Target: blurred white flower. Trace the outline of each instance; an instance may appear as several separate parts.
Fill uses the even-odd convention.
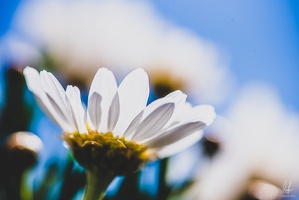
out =
[[[259,185],[259,189],[254,190],[258,193],[263,189],[267,190],[270,196],[270,190],[273,191],[272,195],[279,195],[283,189],[283,185],[286,181],[291,182],[291,189],[295,189],[299,187],[299,162],[298,158],[299,146],[299,117],[286,111],[275,92],[270,87],[266,87],[261,84],[254,84],[245,88],[237,100],[233,103],[231,108],[228,113],[228,120],[219,124],[219,139],[222,144],[221,152],[206,167],[200,174],[200,181],[191,191],[194,199],[215,200],[221,199],[226,200],[238,199],[239,195],[249,190],[247,189],[252,180],[262,180],[267,182]],[[275,185],[270,187],[267,183]],[[281,190],[274,189],[275,187]]]
[[[8,148],[14,149],[18,149],[25,150],[29,151],[36,155],[39,151],[40,152],[43,147],[43,144],[40,138],[34,134],[30,132],[16,132],[12,134],[7,141],[7,144]]]
[[[0,60],[1,64],[6,63],[8,63],[16,67],[17,66],[21,68],[22,67],[23,69],[24,64],[33,64],[41,60],[41,54],[36,46],[30,44],[29,42],[22,39],[12,32],[10,32],[0,39]]]
[[[188,94],[198,98],[202,102],[218,102],[222,100],[232,80],[225,66],[224,59],[220,57],[218,50],[213,44],[182,28],[174,26],[159,17],[148,3],[141,1],[81,1],[77,0],[71,1],[54,1],[32,1],[23,5],[20,9],[15,20],[15,28],[22,32],[44,49],[61,64],[60,70],[66,75],[84,79],[89,84],[92,76],[98,68],[107,66],[117,68],[116,73],[127,73],[136,67],[143,67],[150,73],[162,75],[176,83],[182,83]]]
[[[189,104],[185,104],[186,95],[180,91],[176,91],[163,98],[157,100],[146,106],[149,93],[149,84],[147,74],[140,68],[135,70],[125,77],[121,84],[117,87],[116,81],[112,72],[104,68],[99,69],[92,82],[89,94],[87,110],[86,113],[82,105],[80,97],[80,92],[77,87],[67,86],[66,92],[57,80],[51,73],[44,71],[38,73],[34,68],[26,67],[24,73],[28,87],[33,93],[38,103],[45,112],[64,132],[64,138],[69,144],[75,153],[77,146],[72,146],[74,141],[80,144],[82,148],[86,145],[95,145],[95,149],[104,147],[111,142],[111,148],[105,157],[115,156],[115,152],[111,155],[113,148],[119,147],[121,152],[119,156],[128,156],[130,160],[136,154],[141,153],[142,161],[148,161],[160,157],[169,156],[197,142],[201,137],[203,128],[211,124],[215,117],[214,107],[207,105],[202,105],[191,108]],[[124,147],[133,152],[123,155]],[[102,154],[96,162],[100,162],[104,159]],[[112,159],[113,163],[118,163],[117,159]],[[110,164],[102,163],[105,167]],[[121,164],[121,168],[127,168]],[[133,153],[136,150],[142,151]],[[84,142],[80,143],[84,137]],[[130,145],[135,148],[130,149]],[[182,114],[184,118],[179,117]],[[100,140],[96,139],[100,136]],[[93,155],[97,154],[93,151]]]

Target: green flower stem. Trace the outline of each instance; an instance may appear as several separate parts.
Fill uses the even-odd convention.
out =
[[[87,183],[86,181],[86,186],[83,198],[83,200],[103,200],[105,196],[105,193],[107,188],[111,182],[115,177],[115,175],[111,173],[101,173],[97,171],[96,172],[94,171],[87,170],[86,173]]]

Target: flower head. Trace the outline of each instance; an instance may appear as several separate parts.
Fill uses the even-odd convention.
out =
[[[69,145],[72,150],[77,161],[87,169],[92,170],[98,169],[109,171],[113,171],[118,175],[127,173],[139,169],[144,163],[162,156],[169,156],[190,145],[199,140],[202,134],[202,129],[214,121],[215,115],[214,108],[208,105],[204,105],[193,107],[185,101],[187,97],[182,91],[176,91],[147,105],[149,93],[149,83],[147,73],[142,69],[137,69],[126,76],[118,87],[114,76],[112,72],[105,68],[100,68],[96,74],[92,82],[89,93],[87,109],[85,110],[82,104],[79,89],[73,86],[67,86],[66,91],[51,73],[44,71],[38,72],[34,69],[30,67],[25,67],[24,73],[29,90],[32,91],[37,101],[46,114],[63,130],[63,138]]]

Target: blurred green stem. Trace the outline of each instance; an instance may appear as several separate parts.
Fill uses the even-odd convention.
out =
[[[103,200],[105,196],[105,193],[107,188],[111,182],[115,177],[116,176],[112,173],[102,173],[97,171],[93,171],[87,170],[86,173],[86,179],[87,177],[86,184],[86,188],[84,193],[83,200]]]
[[[166,182],[166,179],[167,167],[169,159],[170,158],[165,158],[161,160],[160,160],[159,177],[158,189],[157,200],[166,200],[170,193],[170,189]]]
[[[20,192],[21,196],[20,194],[21,199],[33,199],[32,186],[32,185],[28,187],[28,185],[27,180],[29,171],[25,171],[27,172],[23,173],[21,183],[21,188]]]

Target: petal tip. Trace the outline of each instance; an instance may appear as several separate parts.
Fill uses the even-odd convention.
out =
[[[217,115],[214,107],[210,105],[203,105],[205,106],[207,110],[206,115],[207,113],[207,118],[206,122],[205,122],[207,126],[208,126],[213,123],[214,120],[216,119]]]
[[[38,71],[36,69],[29,66],[27,66],[23,69],[23,73],[25,76],[31,73],[35,73]]]

